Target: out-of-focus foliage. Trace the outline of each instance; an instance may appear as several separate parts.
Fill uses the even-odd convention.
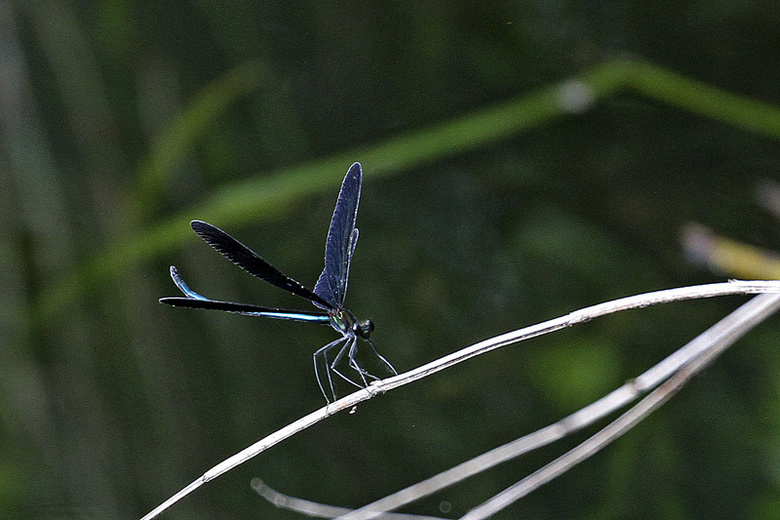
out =
[[[321,269],[326,229],[341,178],[352,161],[362,161],[366,172],[348,304],[355,313],[375,320],[377,345],[401,371],[493,335],[614,297],[728,277],[689,263],[679,241],[680,228],[690,222],[763,249],[778,250],[778,221],[755,200],[756,188],[780,172],[777,29],[780,11],[766,2],[395,2],[299,3],[279,2],[0,1],[0,291],[0,363],[0,516],[38,518],[137,518],[218,462],[321,404],[310,355],[334,336],[326,327],[162,307],[156,298],[177,293],[167,274],[174,263],[195,290],[216,298],[283,307],[308,306],[232,267],[191,233],[188,219],[203,218],[227,230],[286,273],[311,286]],[[492,353],[360,406],[355,414],[333,417],[209,484],[167,513],[166,518],[299,518],[267,505],[248,488],[253,475],[289,495],[345,506],[364,504],[560,418],[652,365],[736,306],[739,299],[723,299],[634,311]],[[659,412],[609,449],[504,512],[504,518],[775,518],[780,504],[780,360],[777,320],[769,320]],[[511,463],[415,505],[414,512],[456,517],[560,453],[560,446]]]

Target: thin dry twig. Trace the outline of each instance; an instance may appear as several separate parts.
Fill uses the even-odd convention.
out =
[[[266,484],[259,478],[253,478],[250,484],[253,490],[268,501],[277,507],[297,512],[311,517],[320,518],[334,518],[349,513],[352,509],[319,503],[283,494],[273,489]],[[388,512],[378,517],[383,520],[445,520],[440,517]]]
[[[421,379],[478,355],[515,343],[591,320],[597,317],[625,310],[640,308],[662,303],[737,294],[780,293],[780,281],[730,281],[729,282],[672,289],[623,298],[582,309],[561,317],[482,341],[471,346],[402,374],[378,381],[301,418],[264,438],[218,464],[145,515],[141,520],[151,520],[203,485],[252,458],[285,439],[311,426],[328,417],[379,394]],[[544,436],[552,433],[540,430]]]
[[[509,506],[516,501],[585,460],[628,431],[671,398],[692,378],[712,362],[724,351],[746,333],[780,308],[780,296],[767,294],[755,297],[722,320],[694,340],[689,345],[696,343],[701,345],[700,353],[665,382],[620,417],[576,447],[464,515],[460,520],[482,520]]]

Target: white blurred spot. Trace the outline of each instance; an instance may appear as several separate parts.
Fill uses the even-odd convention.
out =
[[[713,251],[714,246],[713,233],[706,227],[696,223],[688,223],[682,227],[680,237],[684,252],[691,263],[702,265],[709,265],[709,261]]]
[[[583,112],[590,108],[594,101],[595,97],[592,88],[586,83],[579,81],[572,81],[561,85],[559,92],[559,98],[562,110],[568,113],[578,114]]]

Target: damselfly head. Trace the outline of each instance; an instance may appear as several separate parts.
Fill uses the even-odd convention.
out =
[[[374,329],[374,323],[370,320],[365,320],[360,322],[356,322],[353,326],[353,330],[356,335],[364,338],[368,338]]]

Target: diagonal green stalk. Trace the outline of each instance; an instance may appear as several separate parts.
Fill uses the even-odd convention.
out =
[[[48,292],[40,308],[44,315],[55,311],[75,298],[86,288],[110,277],[138,260],[170,251],[194,237],[188,231],[188,222],[192,217],[218,222],[220,226],[233,227],[265,217],[300,198],[338,184],[345,168],[356,160],[363,162],[367,177],[393,174],[503,140],[573,113],[562,100],[565,86],[576,85],[585,93],[590,105],[627,89],[678,108],[780,140],[780,108],[745,98],[644,62],[623,60],[604,63],[581,76],[560,84],[556,84],[430,127],[397,135],[375,145],[363,146],[325,158],[271,171],[221,188],[202,204],[135,234],[85,265]],[[178,144],[150,159],[140,191],[154,190],[161,181],[164,166],[172,164],[176,153],[183,153],[189,140],[170,138]]]

